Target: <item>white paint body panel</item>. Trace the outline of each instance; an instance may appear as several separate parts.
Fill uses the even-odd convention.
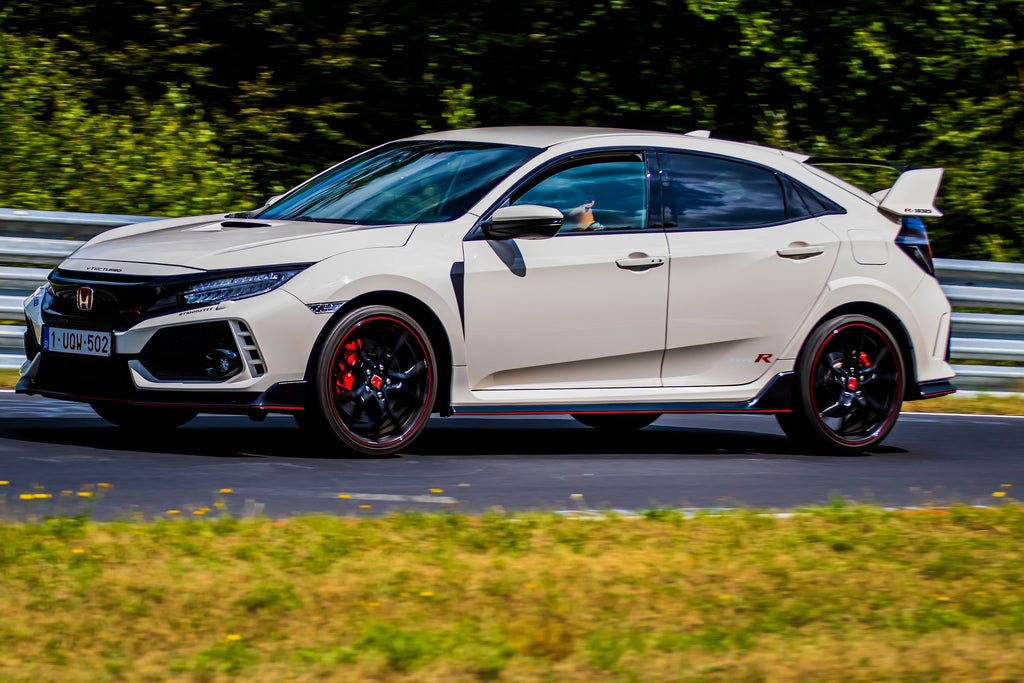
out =
[[[616,260],[639,255],[667,257],[668,249],[664,232],[644,234],[559,235],[548,240],[472,241],[465,242],[467,366],[470,389],[513,388],[659,387],[665,332],[668,267],[662,266],[639,272],[618,268]]]
[[[799,325],[822,294],[838,252],[838,237],[814,219],[755,229],[668,232],[671,257],[668,327],[663,376],[665,386],[705,386],[749,384],[773,369]],[[797,258],[787,258],[779,254],[789,249],[800,253]]]

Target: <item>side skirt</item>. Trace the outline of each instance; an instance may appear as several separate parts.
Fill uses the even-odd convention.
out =
[[[589,404],[477,406],[451,406],[452,414],[459,416],[518,415],[548,415],[577,413],[581,414],[636,413],[741,413],[762,414],[785,413],[792,411],[792,392],[794,372],[785,372],[775,376],[756,398],[742,402],[700,402]]]
[[[918,385],[918,395],[908,397],[904,400],[913,401],[939,397],[954,394],[957,390],[953,384],[947,380],[937,380],[935,381],[923,382]]]

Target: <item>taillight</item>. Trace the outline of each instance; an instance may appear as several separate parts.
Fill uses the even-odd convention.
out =
[[[895,240],[896,244],[905,252],[921,267],[929,274],[934,276],[934,268],[932,252],[926,229],[921,218],[914,216],[904,216],[901,221],[901,229]]]

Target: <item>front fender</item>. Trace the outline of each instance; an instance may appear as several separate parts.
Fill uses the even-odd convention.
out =
[[[284,289],[307,305],[322,304],[343,304],[354,299],[381,293],[399,293],[415,299],[433,312],[440,322],[448,339],[454,365],[464,365],[466,356],[464,338],[458,300],[451,276],[452,265],[462,261],[461,248],[449,254],[425,255],[422,250],[406,248],[379,248],[335,255],[315,264],[284,285]]]

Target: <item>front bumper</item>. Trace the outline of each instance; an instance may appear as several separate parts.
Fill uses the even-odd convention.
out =
[[[306,394],[306,382],[300,381],[276,383],[264,392],[230,391],[204,391],[198,392],[144,390],[124,384],[87,385],[49,382],[44,379],[24,377],[16,385],[16,392],[29,395],[39,395],[51,398],[91,403],[98,402],[117,402],[150,407],[188,407],[201,412],[250,415],[271,412],[296,413],[304,410]],[[95,366],[90,369],[109,378],[112,367]]]
[[[62,321],[51,321],[37,308],[27,307],[30,334],[26,341],[26,351],[32,361],[26,365],[16,391],[74,401],[118,401],[143,406],[191,407],[206,412],[247,413],[272,411],[291,412],[301,410],[305,402],[305,370],[316,339],[331,316],[317,314],[288,292],[277,290],[256,297],[150,318],[120,332],[98,320],[93,324],[78,324],[74,327],[113,332],[113,355],[107,358],[52,352],[42,348],[41,334],[44,325],[62,325]],[[235,358],[230,374],[218,379],[203,375],[203,356],[211,349],[228,349]]]

